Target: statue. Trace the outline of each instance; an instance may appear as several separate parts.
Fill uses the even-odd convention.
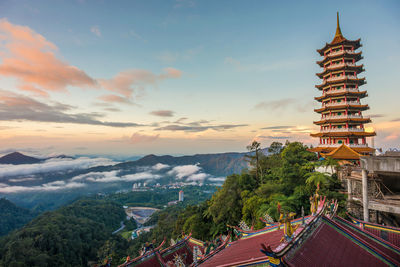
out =
[[[320,188],[318,182],[317,187],[317,188],[314,195],[310,197],[310,205],[311,203],[310,211],[312,215],[315,215],[318,209],[319,200],[319,196],[318,192]]]
[[[298,225],[293,227],[291,223],[291,221],[294,217],[296,214],[297,213],[289,212],[290,213],[285,212],[281,212],[281,206],[279,202],[278,205],[278,211],[280,214],[280,216],[278,222],[279,222],[278,229],[279,231],[281,225],[283,224],[284,228],[284,235],[280,241],[281,242],[286,241],[288,242],[292,240],[293,236],[294,233],[298,226]]]

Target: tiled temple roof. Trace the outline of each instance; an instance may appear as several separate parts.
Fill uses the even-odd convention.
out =
[[[388,242],[399,249],[400,249],[400,228],[385,226],[368,222],[365,222],[349,216],[354,224],[364,230],[375,236]]]
[[[363,237],[340,224],[324,216],[323,216],[320,224],[291,257],[284,258],[284,262],[290,266],[324,266],[328,265],[333,266],[400,266],[400,257],[396,256],[394,258],[384,253],[382,247],[373,240]]]

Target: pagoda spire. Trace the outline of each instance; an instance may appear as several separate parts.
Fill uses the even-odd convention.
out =
[[[337,12],[337,27],[336,31],[335,38],[338,37],[343,37],[342,33],[341,32],[339,21],[339,12]]]
[[[332,44],[340,42],[344,40],[345,40],[345,39],[342,34],[340,27],[339,20],[339,12],[337,12],[337,26],[335,35],[333,41],[332,39]]]

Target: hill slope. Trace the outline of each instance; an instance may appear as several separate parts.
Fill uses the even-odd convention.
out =
[[[27,209],[22,208],[18,207],[13,203],[1,197],[0,202],[0,236],[4,235],[13,230],[19,228],[28,222],[33,219],[36,214]]]
[[[87,262],[91,260],[96,260],[98,250],[105,242],[111,236],[111,232],[118,228],[121,222],[126,216],[122,207],[116,204],[99,200],[81,200],[55,211],[43,213],[18,231],[14,232],[0,240],[0,266],[87,266]]]

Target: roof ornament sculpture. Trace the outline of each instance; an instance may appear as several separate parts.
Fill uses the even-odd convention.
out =
[[[239,222],[239,226],[242,230],[246,231],[250,231],[251,230],[249,226],[248,226],[244,220],[243,220]]]
[[[310,202],[311,206],[310,207],[310,211],[313,216],[315,216],[318,208],[319,202],[319,196],[318,192],[320,188],[320,184],[318,182],[317,187],[317,188],[314,195],[310,197]]]
[[[294,232],[298,227],[298,225],[294,226],[293,227],[291,222],[296,214],[297,213],[291,212],[287,212],[281,211],[281,206],[279,202],[278,203],[278,211],[280,214],[280,216],[278,222],[279,222],[278,229],[279,230],[281,225],[285,226],[284,227],[284,235],[280,241],[280,242],[284,242],[285,241],[289,242],[292,240]]]
[[[265,213],[265,215],[261,218],[260,218],[262,222],[263,222],[267,225],[265,226],[270,226],[275,223],[274,222],[274,221],[272,217],[267,213]]]

